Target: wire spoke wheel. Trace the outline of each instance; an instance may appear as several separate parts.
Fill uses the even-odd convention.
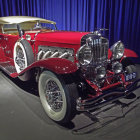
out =
[[[19,70],[23,71],[21,70],[25,69],[26,65],[26,62],[23,50],[18,46],[16,50],[17,52],[16,51],[17,57],[16,55],[15,61],[16,63],[19,68]]]
[[[14,60],[16,69],[18,73],[19,73],[27,67],[27,58],[25,50],[23,46],[20,42],[18,42],[15,44],[14,51]]]
[[[61,92],[62,92],[57,84],[54,80],[50,79],[46,82],[46,88],[44,92],[45,92],[47,103],[48,101],[48,104],[52,110],[56,112],[61,111],[63,105],[63,101]]]
[[[74,83],[68,84],[65,83],[64,79],[60,76],[57,75],[52,72],[46,70],[42,72],[39,78],[39,84],[38,82],[39,89],[39,93],[41,102],[45,111],[50,118],[55,121],[61,123],[66,123],[70,121],[76,114],[76,99],[78,98],[78,94],[76,89],[76,85]]]

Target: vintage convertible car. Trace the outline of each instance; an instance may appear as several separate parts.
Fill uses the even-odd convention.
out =
[[[55,22],[40,18],[21,16],[14,16],[10,17],[0,17],[0,68],[14,78],[18,77],[20,80],[26,81],[34,77],[36,83],[38,81],[38,88],[41,101],[45,111],[51,119],[59,123],[66,123],[73,119],[73,118],[77,113],[85,111],[92,111],[121,98],[129,96],[137,88],[136,86],[139,81],[136,70],[136,68],[131,59],[138,57],[136,53],[131,50],[124,48],[124,44],[120,41],[116,42],[109,50],[109,40],[103,36],[100,31],[90,32],[74,32],[58,31]]]

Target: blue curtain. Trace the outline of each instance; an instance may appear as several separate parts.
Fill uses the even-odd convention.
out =
[[[52,20],[57,22],[57,26],[59,30],[83,31],[93,31],[100,28],[105,28],[109,29],[109,35],[110,45],[112,45],[115,41],[122,40],[127,48],[133,49],[135,51],[140,55],[140,0],[0,0],[0,16],[11,16],[16,15],[29,16],[33,16],[40,17]]]

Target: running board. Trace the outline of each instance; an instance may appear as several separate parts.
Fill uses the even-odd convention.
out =
[[[7,73],[9,75],[13,75],[11,74],[17,73],[15,67],[10,64],[10,61],[6,61],[8,62],[0,62],[0,69],[1,69]]]

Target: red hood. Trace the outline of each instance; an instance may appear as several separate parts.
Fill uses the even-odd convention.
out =
[[[41,41],[51,42],[58,43],[74,44],[80,44],[80,43],[82,36],[83,36],[89,33],[90,32],[71,32],[61,31],[57,31],[55,32],[51,32],[39,33],[37,36],[36,40]]]

